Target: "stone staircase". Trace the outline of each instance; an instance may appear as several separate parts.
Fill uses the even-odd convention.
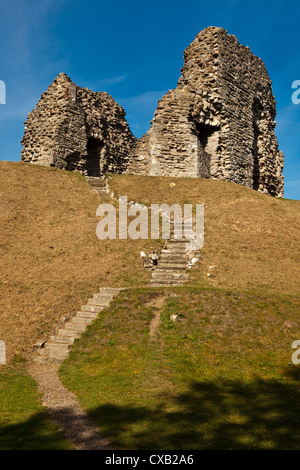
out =
[[[187,252],[189,240],[184,239],[169,239],[166,249],[161,250],[160,260],[152,273],[151,285],[156,286],[176,286],[183,285],[189,278],[189,274],[187,273],[188,263],[188,256]]]
[[[86,176],[87,181],[94,191],[103,195],[105,195],[107,196],[109,191],[108,190],[106,185],[106,181],[105,177],[101,176],[100,177]]]
[[[90,299],[86,305],[82,306],[80,311],[79,311],[68,321],[58,328],[54,335],[44,342],[41,348],[37,350],[36,354],[33,360],[40,363],[61,363],[68,356],[70,348],[76,339],[79,339],[88,326],[94,321],[102,310],[109,306],[114,297],[121,291],[124,289],[120,288],[110,288],[106,287],[100,289],[100,292],[96,294]]]
[[[56,329],[55,333],[46,341],[41,342],[38,346],[33,361],[41,363],[62,363],[68,356],[71,347],[76,339],[79,339],[88,326],[96,319],[101,311],[110,305],[110,303],[117,294],[124,289],[120,288],[112,288],[106,287],[100,289],[100,292],[95,294],[72,318]],[[173,237],[168,242],[166,248],[161,250],[159,263],[152,272],[151,286],[181,286],[189,279],[189,275],[187,271],[189,259],[188,255],[191,238],[175,239],[173,232]],[[107,195],[111,195],[106,179],[103,177],[95,177],[87,176],[87,181],[96,192]]]

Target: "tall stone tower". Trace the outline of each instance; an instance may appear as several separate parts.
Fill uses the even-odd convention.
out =
[[[131,155],[128,171],[132,173],[178,177],[203,177],[224,180],[240,184],[274,196],[283,196],[283,154],[279,151],[275,131],[276,104],[272,91],[272,84],[263,61],[251,53],[248,47],[240,45],[236,37],[228,34],[223,28],[209,27],[200,32],[184,53],[184,64],[181,76],[175,89],[168,92],[159,103],[150,129],[137,143]]]

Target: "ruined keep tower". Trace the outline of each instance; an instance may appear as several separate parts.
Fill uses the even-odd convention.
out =
[[[93,92],[87,89],[78,87],[64,74],[60,74],[41,97],[35,109],[29,114],[25,124],[25,132],[21,142],[23,146],[21,157],[22,161],[69,170],[76,170],[86,175],[95,176],[109,172],[121,173],[126,170],[131,149],[136,141],[130,130],[125,117],[125,111],[106,92]]]
[[[272,84],[263,61],[252,54],[248,47],[240,45],[236,37],[228,34],[223,28],[209,27],[200,32],[184,53],[184,63],[181,76],[175,89],[168,92],[159,103],[150,129],[137,143],[131,156],[129,169],[131,173],[180,177],[201,177],[225,180],[246,186],[274,196],[283,196],[283,154],[278,149],[278,145],[274,130],[275,126],[276,105],[272,90]]]

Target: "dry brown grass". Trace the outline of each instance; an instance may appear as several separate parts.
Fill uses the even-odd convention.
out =
[[[119,286],[144,285],[150,278],[150,273],[140,266],[139,251],[147,245],[146,241],[116,240],[100,241],[96,235],[96,227],[99,219],[96,215],[96,209],[103,199],[92,191],[84,178],[73,173],[25,164],[8,162],[0,162],[0,190],[1,196],[0,247],[1,259],[0,274],[0,339],[6,342],[8,360],[16,354],[27,355],[35,342],[52,334],[54,326],[59,319],[74,313],[102,286]]]
[[[127,195],[128,198],[148,205],[152,203],[194,203],[203,203],[205,207],[205,239],[201,262],[192,272],[191,285],[208,286],[241,290],[258,289],[287,293],[300,293],[300,201],[287,200],[270,197],[245,187],[228,182],[200,179],[196,179],[132,176],[122,176],[114,175],[110,181],[110,185],[116,195]],[[171,182],[175,183],[174,187],[169,186]],[[209,266],[215,266],[209,272]],[[205,275],[211,273],[210,278]]]

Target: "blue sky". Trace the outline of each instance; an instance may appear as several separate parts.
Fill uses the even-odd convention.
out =
[[[66,72],[76,84],[97,91],[107,91],[125,109],[132,132],[139,138],[148,129],[159,99],[170,89],[176,87],[183,61],[183,51],[201,30],[208,26],[220,26],[238,37],[240,43],[249,46],[252,52],[264,60],[273,83],[273,90],[277,103],[277,135],[280,147],[285,155],[285,197],[300,200],[300,105],[292,104],[292,83],[300,78],[299,32],[300,26],[300,1],[262,0],[258,1],[224,0],[205,1],[199,0],[152,0],[148,2],[125,0],[0,0],[0,42],[1,46],[0,79],[6,83],[6,104],[0,104],[0,160],[19,161],[24,124],[28,112],[32,110],[43,92],[60,72]]]

